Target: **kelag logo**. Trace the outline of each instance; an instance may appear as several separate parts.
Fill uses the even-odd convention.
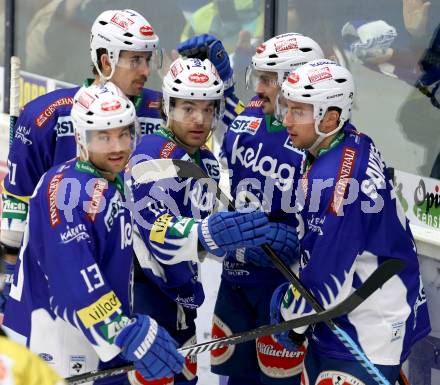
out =
[[[425,183],[423,179],[421,179],[418,186],[416,188],[414,194],[414,205],[413,209],[414,213],[419,220],[432,227],[439,228],[440,226],[440,206],[439,185],[436,184],[433,191],[427,191]]]

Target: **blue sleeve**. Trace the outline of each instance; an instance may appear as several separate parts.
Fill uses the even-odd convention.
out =
[[[185,185],[176,180],[164,180],[165,183],[154,183],[133,185],[132,189],[134,201],[134,217],[139,237],[135,237],[135,253],[144,272],[150,278],[175,301],[187,307],[195,307],[201,305],[204,299],[203,289],[198,276],[199,269],[198,236],[197,230],[198,222],[193,218],[181,215],[178,207],[179,199],[174,196],[173,191],[178,192],[185,188]]]
[[[40,190],[39,194],[30,201],[29,227],[40,231],[31,232],[30,245],[39,245],[35,253],[38,257],[40,266],[47,279],[50,298],[50,306],[54,313],[81,331],[91,343],[102,360],[106,361],[119,354],[119,348],[113,344],[116,333],[130,320],[123,312],[122,305],[100,268],[100,259],[94,239],[96,232],[92,222],[86,216],[80,203],[73,208],[71,216],[65,216],[64,211],[56,209],[51,204],[50,192]],[[58,173],[51,180],[48,191],[55,184]],[[24,247],[27,240],[25,236]]]

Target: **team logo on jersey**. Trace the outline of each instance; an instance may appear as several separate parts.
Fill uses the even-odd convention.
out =
[[[71,242],[74,241],[78,242],[89,239],[90,237],[84,224],[81,223],[76,226],[71,228],[72,227],[67,226],[66,231],[61,233],[60,234],[61,243],[66,244]]]
[[[333,198],[330,205],[329,211],[337,215],[343,215],[343,212],[341,212],[341,208],[343,205],[345,195],[348,184],[353,172],[355,161],[357,154],[355,150],[348,147],[344,147],[341,161],[337,177],[333,194]]]
[[[230,129],[235,132],[240,133],[247,133],[253,135],[255,135],[257,131],[261,125],[263,119],[262,118],[247,116],[238,116],[232,123]]]
[[[134,24],[134,21],[127,17],[123,14],[118,12],[114,14],[110,21],[114,24],[118,26],[122,29],[124,30],[128,30],[129,27]]]
[[[316,380],[315,384],[318,385],[365,385],[365,383],[352,375],[344,372],[336,371],[324,371],[319,374]]]
[[[261,371],[271,378],[284,378],[299,374],[303,368],[303,364],[306,348],[303,344],[297,351],[289,351],[282,345],[275,341],[272,336],[266,336],[256,339],[257,351],[257,358]]]
[[[32,145],[32,141],[27,137],[30,135],[31,128],[29,126],[29,128],[25,126],[19,125],[15,130],[15,134],[14,136],[15,138],[20,140],[23,144],[28,145]]]
[[[34,122],[36,126],[40,128],[44,126],[52,115],[53,115],[57,108],[63,106],[68,105],[72,105],[73,103],[73,98],[71,97],[63,97],[53,102],[36,118]]]
[[[308,72],[308,76],[309,80],[312,84],[315,83],[326,80],[331,79],[332,79],[332,74],[329,68],[330,67],[322,67],[324,68],[315,69]]]
[[[209,78],[206,74],[200,73],[193,73],[188,76],[189,81],[190,81],[194,83],[204,83],[208,82]]]
[[[70,116],[61,116],[63,117],[59,117],[54,128],[56,132],[57,136],[57,140],[62,137],[70,136],[74,136],[76,134],[75,133],[72,121]]]
[[[235,350],[235,345],[228,345],[230,346],[225,346],[221,348],[215,349],[211,351],[211,365],[219,365],[225,363],[231,357]],[[213,318],[213,322],[211,335],[213,340],[214,339],[231,336],[232,332],[230,328],[218,317],[214,313]]]
[[[279,41],[274,43],[275,51],[278,52],[282,52],[290,50],[297,50],[298,48],[298,43],[296,37],[292,37],[292,38],[282,41]]]
[[[86,356],[84,355],[72,355],[70,356],[69,365],[69,375],[72,376],[80,374],[85,372],[86,362]]]
[[[313,213],[311,217],[307,219],[308,229],[313,232],[315,232],[319,235],[323,235],[323,231],[322,228],[324,225],[326,218],[326,216],[322,217],[316,217]]]
[[[58,188],[60,183],[63,178],[63,174],[55,174],[52,178],[49,183],[48,190],[48,198],[49,216],[51,227],[53,228],[60,224],[61,222],[57,201],[57,196]]]

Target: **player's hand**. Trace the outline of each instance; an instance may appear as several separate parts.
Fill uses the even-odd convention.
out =
[[[263,212],[257,211],[246,213],[236,211],[234,212],[220,212],[212,214],[206,218],[199,224],[198,233],[200,243],[205,250],[217,256],[221,257],[225,256],[226,252],[245,247],[257,247],[267,241],[267,235],[270,230],[269,222],[267,217]]]
[[[177,343],[168,333],[164,328],[158,325],[156,321],[148,316],[137,314],[132,320],[132,322],[123,328],[115,338],[115,344],[122,348],[121,356],[126,360],[134,363],[135,367],[145,379],[151,380],[160,379],[166,377],[171,377],[181,372],[185,358],[176,350]]]
[[[287,290],[289,286],[289,283],[284,283],[275,290],[272,296],[270,304],[270,321],[272,325],[278,324],[284,321],[280,311],[282,302],[285,296]],[[284,346],[287,350],[294,351],[298,350],[301,347],[305,340],[305,335],[303,334],[296,333],[292,330],[283,332],[272,335],[276,341]]]
[[[271,222],[269,225],[270,230],[267,234],[267,242],[281,259],[291,268],[299,259],[299,242],[295,228],[282,223]],[[249,248],[244,251],[244,262],[248,263],[252,263],[259,266],[268,267],[274,267],[273,263],[261,248]]]
[[[220,77],[224,83],[224,92],[225,96],[229,96],[234,92],[233,75],[233,71],[231,67],[229,56],[221,41],[217,39],[214,35],[206,34],[195,36],[184,41],[177,46],[178,52],[183,56],[191,58],[197,58],[203,60],[207,58],[213,63],[218,72]]]

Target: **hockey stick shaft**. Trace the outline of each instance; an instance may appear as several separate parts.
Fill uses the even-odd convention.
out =
[[[337,305],[322,312],[309,315],[274,325],[267,325],[263,326],[227,337],[218,338],[210,341],[189,346],[178,349],[184,356],[188,356],[195,355],[220,348],[224,346],[233,345],[253,340],[259,337],[290,330],[297,327],[313,324],[337,317],[351,312],[388,280],[401,270],[400,264],[394,260],[389,260],[379,266],[377,270],[365,281],[363,285],[343,301]],[[125,373],[134,369],[133,363],[122,366],[105,370],[98,370],[71,377],[66,379],[69,384],[79,385],[79,384]]]
[[[145,183],[165,178],[181,177],[182,178],[209,178],[203,170],[197,165],[187,161],[168,159],[160,159],[158,160],[151,160],[136,164],[132,169],[132,175],[137,183]],[[329,319],[326,323],[340,341],[379,385],[390,385],[390,383],[368,358],[365,354],[347,333],[343,330],[333,321]],[[269,244],[263,244],[261,248],[271,260],[277,268],[283,275],[305,299],[312,307],[317,312],[322,312],[324,308],[311,292],[307,289],[301,281],[291,269],[279,258]],[[227,202],[228,209],[236,210],[232,203],[221,190],[217,184],[217,197],[224,202]]]
[[[10,99],[10,104],[9,111],[10,115],[9,128],[9,145],[11,146],[14,136],[14,127],[19,114],[19,91],[20,69],[21,65],[20,58],[16,56],[12,56],[10,64],[11,68]]]

